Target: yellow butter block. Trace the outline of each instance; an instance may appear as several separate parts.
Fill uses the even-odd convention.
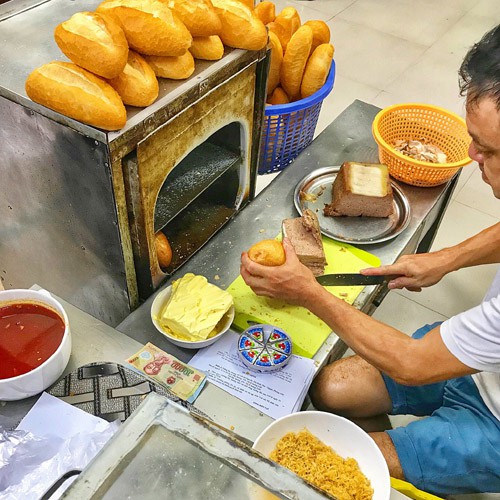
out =
[[[192,341],[204,340],[210,337],[219,322],[232,305],[233,301],[231,294],[208,282],[205,277],[189,273],[173,283],[171,297],[161,313],[159,320],[161,326],[179,338]]]

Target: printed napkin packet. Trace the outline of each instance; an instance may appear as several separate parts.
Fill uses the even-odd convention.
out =
[[[206,382],[206,375],[202,372],[160,349],[151,343],[147,343],[141,350],[126,360],[136,371],[154,380],[158,383],[165,387],[178,397],[190,403],[194,402],[203,388]]]

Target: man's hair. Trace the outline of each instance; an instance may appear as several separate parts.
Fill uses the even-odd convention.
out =
[[[459,78],[460,95],[467,97],[467,105],[476,104],[484,97],[489,97],[495,101],[497,109],[500,109],[500,25],[499,25],[484,35],[482,39],[471,48],[467,54],[459,70]]]

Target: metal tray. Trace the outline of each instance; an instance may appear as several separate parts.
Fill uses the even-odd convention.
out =
[[[408,226],[410,219],[410,206],[407,198],[399,186],[391,180],[394,198],[394,213],[386,218],[358,217],[327,217],[323,215],[324,205],[331,203],[332,195],[332,184],[341,166],[331,166],[318,169],[305,176],[297,185],[294,192],[294,204],[301,215],[305,208],[311,209],[317,214],[321,231],[324,235],[341,242],[356,244],[373,244],[383,242],[396,237]]]

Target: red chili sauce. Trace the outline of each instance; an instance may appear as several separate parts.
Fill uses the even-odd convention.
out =
[[[29,372],[43,363],[56,351],[60,344],[65,330],[64,322],[57,312],[38,304],[25,302],[27,303],[10,304],[0,307],[0,379],[5,379],[13,377]]]

